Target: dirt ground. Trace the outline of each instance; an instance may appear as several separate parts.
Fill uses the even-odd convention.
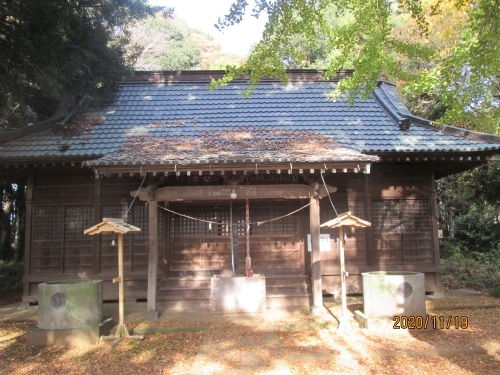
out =
[[[0,297],[0,307],[3,306],[12,305],[10,304],[20,303],[22,299],[21,292],[4,292]]]
[[[108,342],[76,348],[66,347],[35,347],[26,345],[26,330],[36,325],[36,320],[6,321],[0,322],[0,374],[206,374],[426,374],[500,374],[500,299],[486,296],[465,296],[449,293],[445,298],[427,301],[431,321],[437,322],[436,330],[394,330],[387,333],[373,333],[359,328],[354,320],[350,320],[352,332],[337,332],[338,301],[325,299],[326,315],[312,316],[306,308],[298,307],[269,311],[262,314],[231,314],[211,316],[210,311],[175,311],[163,310],[160,320],[152,322],[141,321],[140,316],[144,305],[138,304],[125,308],[131,312],[127,317],[127,325],[136,334],[145,334],[144,340],[123,340],[113,346]],[[351,310],[359,307],[360,301],[352,298],[349,302]]]

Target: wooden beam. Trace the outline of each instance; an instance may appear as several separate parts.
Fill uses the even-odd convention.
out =
[[[320,215],[319,196],[318,194],[310,196],[310,223],[311,245],[312,249],[311,254],[312,287],[313,299],[313,304],[312,308],[322,308],[323,306],[322,290],[321,267],[320,238]],[[313,188],[315,187],[317,192],[319,191],[319,185],[315,184]]]
[[[313,195],[312,188],[307,185],[244,185],[226,186],[173,186],[160,188],[156,190],[156,201],[163,201],[206,200],[229,200],[233,189],[237,195],[236,199],[269,199],[305,199],[309,198]],[[317,194],[318,198],[324,197],[328,194],[337,191],[336,187],[328,186],[328,193],[324,186],[320,186]],[[146,188],[141,188],[138,194],[138,198],[142,201],[146,201],[150,200],[150,191]],[[133,191],[129,194],[134,197],[137,191]]]

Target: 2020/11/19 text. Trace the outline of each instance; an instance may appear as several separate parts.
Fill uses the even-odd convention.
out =
[[[394,322],[393,329],[425,329],[429,328],[438,329],[468,329],[468,316],[431,316],[427,315],[425,316],[395,316],[393,319]]]

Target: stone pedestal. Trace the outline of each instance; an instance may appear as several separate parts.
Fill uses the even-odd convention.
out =
[[[108,333],[112,325],[111,319],[102,322],[102,280],[65,280],[61,281],[44,283],[39,285],[38,294],[38,324],[37,329],[31,329],[27,331],[27,345],[46,345],[77,346],[97,343],[101,335]]]
[[[216,314],[242,312],[262,312],[266,311],[266,287],[265,276],[255,274],[251,277],[213,277],[211,280],[212,314]]]
[[[359,311],[355,311],[355,319],[360,324],[360,328],[365,328],[371,331],[383,332],[398,331],[393,327],[397,321],[393,320],[395,316],[404,317],[406,322],[410,318],[414,320],[418,315],[422,319],[426,318],[425,293],[425,282],[424,273],[399,271],[377,271],[362,273],[363,281],[363,312]]]

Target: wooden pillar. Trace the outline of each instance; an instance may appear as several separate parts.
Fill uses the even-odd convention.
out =
[[[313,302],[312,309],[316,308],[323,307],[322,289],[321,268],[320,238],[320,218],[319,195],[318,196],[319,186],[317,183],[314,187],[314,193],[310,200],[310,225],[311,245],[312,249],[311,254],[312,287],[313,297]]]
[[[100,274],[100,252],[101,236],[93,236],[92,241],[92,247],[93,245],[92,253],[92,257],[93,271],[94,275]],[[94,225],[102,221],[101,215],[101,183],[102,179],[95,179],[95,189],[94,198],[95,196],[94,205]]]
[[[435,280],[434,295],[443,295],[441,278],[440,257],[439,243],[438,230],[438,220],[439,216],[438,209],[436,201],[437,195],[435,188],[434,171],[434,163],[432,163],[431,174],[431,184],[432,194],[430,198],[431,226],[431,232],[432,244],[434,255],[434,264],[438,270],[436,271],[435,276]]]
[[[366,265],[371,266],[375,266],[375,253],[373,231],[373,226],[365,227],[366,252],[367,251]],[[364,219],[373,224],[372,203],[370,185],[370,175],[365,175],[365,197],[364,199],[365,215]]]
[[[299,226],[298,235],[299,239],[302,239],[300,249],[301,249],[300,254],[300,267],[303,274],[307,274],[309,268],[305,266],[310,264],[309,259],[309,252],[306,245],[307,241],[305,240],[307,237],[308,229],[306,225],[307,219],[307,210],[301,210],[298,214]],[[306,201],[301,199],[300,201],[300,206],[304,206],[306,203]]]
[[[147,314],[150,319],[157,319],[158,315],[156,311],[158,268],[158,210],[157,199],[148,200],[148,217],[149,245],[148,268],[148,279],[147,302]]]
[[[23,293],[23,305],[29,305],[29,281],[27,281],[30,274],[31,268],[31,255],[32,233],[32,226],[33,208],[32,204],[33,194],[33,187],[34,177],[32,172],[28,176],[26,190],[26,195],[25,197],[26,201],[25,230],[24,266]]]
[[[169,277],[170,265],[170,229],[171,221],[170,212],[162,210],[163,218],[163,223],[162,230],[163,234],[162,241],[163,241],[162,246],[163,251],[162,254],[162,267],[163,277]],[[169,202],[164,202],[163,207],[169,208]]]

